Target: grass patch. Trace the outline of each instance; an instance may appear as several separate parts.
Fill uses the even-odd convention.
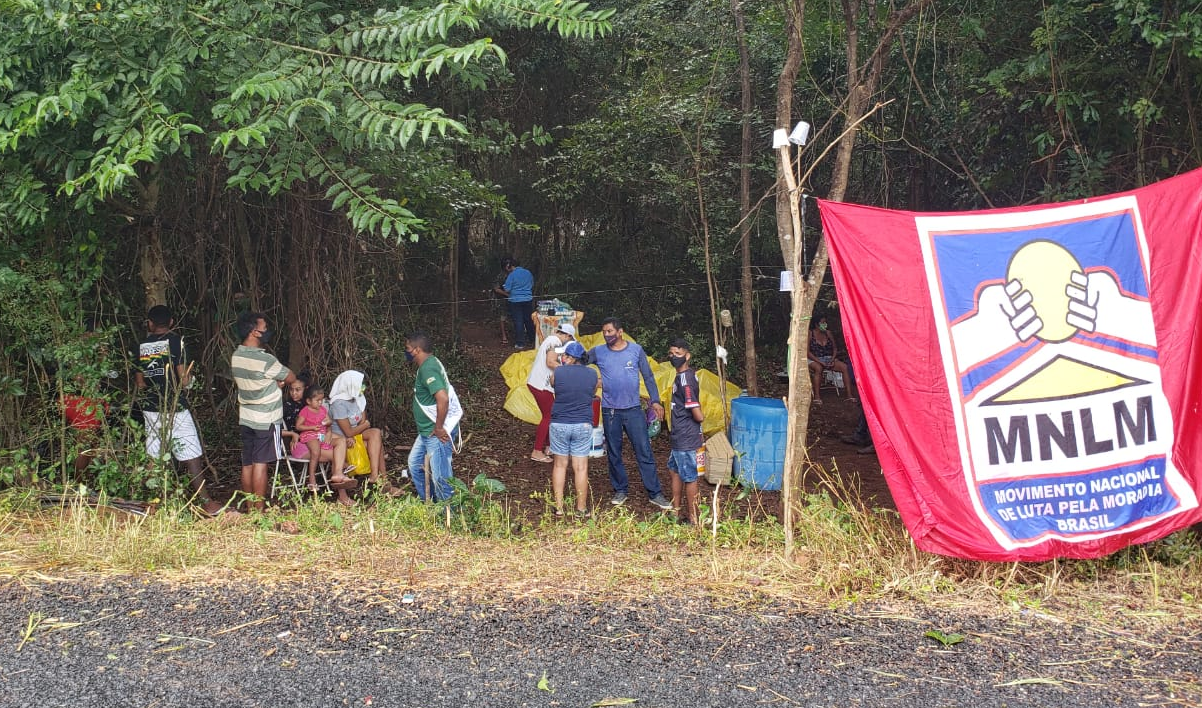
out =
[[[533,525],[510,514],[508,497],[478,479],[460,489],[460,505],[426,505],[413,498],[383,499],[349,509],[319,501],[306,501],[256,514],[202,521],[184,506],[171,502],[144,518],[75,502],[45,508],[31,491],[0,493],[0,575],[18,578],[72,573],[145,574],[188,580],[250,577],[272,582],[370,579],[399,587],[481,597],[539,597],[550,601],[595,597],[637,598],[669,593],[706,594],[718,602],[736,605],[769,601],[836,608],[864,602],[948,605],[985,614],[1024,612],[1107,621],[1117,614],[1166,621],[1197,615],[1202,582],[1197,539],[1188,531],[1099,560],[1001,564],[951,560],[917,551],[895,513],[863,507],[836,471],[812,467],[796,533],[798,546],[793,558],[783,556],[783,533],[778,521],[759,512],[738,518],[724,516],[738,490],[723,490],[705,502],[710,521],[704,529],[680,526],[670,514],[640,515],[624,508],[601,508],[591,519],[559,521],[548,511]]]

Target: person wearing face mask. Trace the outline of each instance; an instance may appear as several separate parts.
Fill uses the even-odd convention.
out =
[[[704,454],[704,438],[701,426],[704,417],[699,398],[700,389],[695,371],[691,367],[691,352],[687,341],[679,337],[670,343],[669,361],[675,370],[670,401],[670,436],[671,450],[667,466],[672,475],[672,505],[679,509],[683,489],[685,500],[685,507],[681,509],[679,520],[684,524],[695,525],[699,523],[698,487],[699,467],[698,456]]]
[[[243,343],[235,349],[231,358],[231,372],[238,389],[239,417],[242,445],[241,487],[244,494],[250,496],[252,506],[260,511],[264,509],[268,491],[267,465],[278,461],[282,449],[281,434],[283,419],[283,400],[280,386],[290,384],[297,379],[292,372],[262,347],[270,341],[271,333],[264,315],[258,312],[245,312],[238,318],[237,331]]]
[[[529,458],[536,462],[549,463],[553,461],[549,453],[549,433],[555,396],[551,382],[552,369],[558,365],[557,354],[569,342],[574,341],[576,330],[571,323],[561,323],[556,332],[544,339],[537,351],[526,383],[542,415],[536,431],[533,449]]]
[[[826,316],[820,316],[815,321],[815,326],[811,328],[809,335],[808,357],[812,388],[812,405],[822,405],[820,386],[824,372],[828,369],[840,373],[847,384],[848,400],[852,402],[856,401],[855,385],[849,365],[837,358],[838,350],[834,337],[830,333]]]
[[[596,364],[600,370],[602,387],[602,416],[610,477],[614,492],[611,503],[616,506],[624,505],[628,497],[628,478],[622,458],[623,434],[629,437],[637,458],[641,479],[652,504],[664,510],[672,510],[672,503],[663,495],[647,428],[647,420],[640,404],[640,376],[649,394],[654,415],[662,422],[664,414],[657,386],[644,350],[637,343],[625,340],[620,320],[611,316],[603,321],[601,331],[606,343],[589,350],[589,361]]]

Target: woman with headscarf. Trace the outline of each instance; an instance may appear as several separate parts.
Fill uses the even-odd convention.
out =
[[[361,435],[370,461],[370,471],[367,483],[371,485],[382,483],[385,464],[381,429],[372,427],[365,413],[366,406],[364,374],[358,371],[348,370],[339,375],[335,380],[329,393],[330,405],[330,415],[334,422],[331,430],[334,435],[340,435],[346,438],[348,449],[358,444],[355,440],[356,435]],[[392,492],[391,488],[385,491]]]

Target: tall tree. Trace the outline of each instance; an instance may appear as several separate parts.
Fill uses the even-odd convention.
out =
[[[181,171],[162,169],[169,160],[193,168],[211,154],[221,162],[229,187],[278,195],[306,183],[319,184],[332,208],[344,212],[356,231],[415,239],[426,222],[408,206],[404,188],[409,179],[394,154],[407,154],[410,168],[422,166],[422,144],[467,133],[464,122],[423,101],[424,89],[439,77],[480,88],[507,54],[488,34],[489,27],[544,28],[568,37],[591,37],[608,31],[611,10],[593,11],[584,3],[555,0],[470,0],[365,11],[360,3],[130,1],[84,3],[65,0],[10,0],[0,15],[0,153],[5,165],[29,165],[1,182],[0,204],[13,205],[17,222],[35,228],[48,200],[64,194],[81,213],[107,207],[139,223],[148,300],[163,298],[158,179]]]
[[[746,391],[752,396],[759,396],[757,366],[754,301],[754,286],[752,270],[751,175],[753,93],[745,16],[742,0],[731,0],[731,7],[735,22],[735,31],[739,54],[739,67],[738,71],[740,91],[741,125],[739,156],[739,227],[741,266],[741,290],[745,364],[744,369]]]
[[[790,249],[784,254],[793,274],[793,302],[790,322],[789,409],[783,502],[787,553],[792,553],[794,520],[801,489],[801,471],[809,456],[805,445],[808,428],[811,390],[807,367],[808,323],[825,277],[829,257],[825,240],[820,242],[808,274],[803,274],[798,254],[802,241],[798,216],[798,203],[803,185],[794,180],[789,148],[785,146],[779,150],[778,174],[783,176],[784,190],[778,185],[778,205],[783,195],[790,219],[784,233],[793,235],[791,239],[782,237],[781,242],[791,241]],[[836,201],[843,199],[847,190],[858,128],[870,111],[869,104],[875,95],[887,65],[887,59],[897,35],[910,20],[934,0],[915,0],[894,9],[881,21],[875,12],[868,13],[868,30],[876,35],[873,48],[863,65],[858,57],[861,34],[861,0],[841,0],[846,56],[846,94],[841,108],[843,130],[837,140],[837,152],[827,197]],[[796,67],[789,61],[795,54],[799,62],[801,50],[800,26],[804,17],[804,0],[794,0],[797,39],[790,33],[789,50],[778,87],[778,126],[788,127],[791,123],[789,112],[794,84],[786,79],[795,75]]]

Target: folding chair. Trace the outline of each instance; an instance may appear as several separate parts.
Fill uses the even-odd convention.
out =
[[[307,482],[309,459],[293,457],[290,454],[277,459],[271,487],[271,496],[275,497],[277,489],[280,485],[280,467],[282,461],[287,470],[289,479],[286,485],[299,495],[303,494],[307,488]],[[316,476],[319,487],[326,492],[330,491],[328,480],[330,462],[319,462]]]
[[[821,388],[829,388],[833,387],[836,391],[837,396],[845,396],[846,385],[842,373],[828,368],[823,370],[823,376]]]

